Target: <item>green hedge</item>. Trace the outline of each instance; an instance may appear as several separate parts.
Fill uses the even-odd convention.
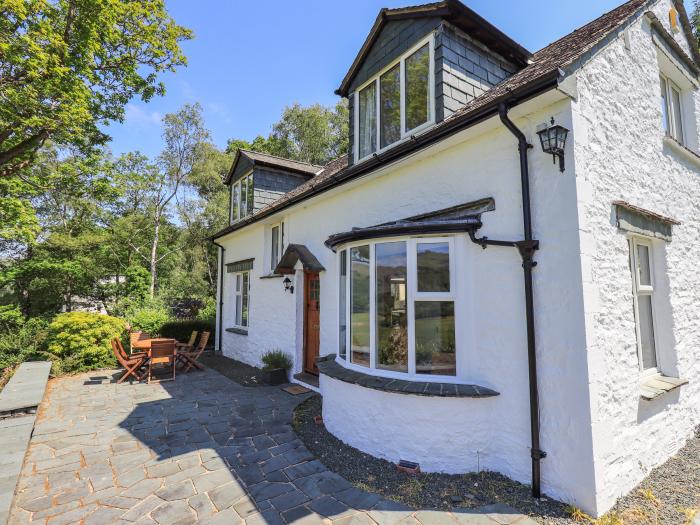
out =
[[[126,323],[123,319],[94,313],[79,312],[57,314],[48,326],[47,348],[48,352],[60,358],[60,372],[69,372],[112,367],[116,364],[111,347],[110,340],[114,338],[120,338],[124,335],[126,328]]]
[[[200,333],[204,331],[209,331],[210,335],[208,345],[213,345],[214,341],[214,324],[208,321],[198,320],[184,320],[182,321],[173,321],[165,323],[160,327],[159,334],[163,337],[173,338],[183,342],[188,341],[192,331],[196,331]]]

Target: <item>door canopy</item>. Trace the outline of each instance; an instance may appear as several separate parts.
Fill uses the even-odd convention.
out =
[[[294,274],[296,263],[300,261],[305,271],[314,273],[318,273],[325,270],[325,269],[318,260],[305,245],[295,244],[288,245],[277,266],[274,273],[281,274]]]

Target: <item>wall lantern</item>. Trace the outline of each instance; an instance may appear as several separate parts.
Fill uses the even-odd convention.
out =
[[[553,156],[553,162],[555,162],[557,157],[559,158],[560,171],[564,172],[565,167],[564,154],[566,142],[569,130],[559,125],[555,125],[553,116],[551,119],[551,125],[545,127],[537,132],[540,138],[542,148],[544,152]]]
[[[283,281],[284,289],[285,291],[289,291],[292,295],[294,292],[294,287],[290,278],[289,277],[285,277]]]

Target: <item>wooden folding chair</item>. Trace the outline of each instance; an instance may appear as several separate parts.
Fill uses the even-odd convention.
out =
[[[122,376],[118,379],[117,383],[120,384],[128,378],[132,376],[138,381],[142,380],[144,373],[140,372],[140,368],[144,365],[147,359],[145,355],[139,355],[135,357],[126,356],[122,354],[123,348],[120,351],[121,344],[119,340],[115,338],[111,342],[113,352],[117,360],[125,370]]]
[[[188,372],[191,368],[195,367],[200,370],[205,369],[197,361],[206,347],[210,334],[210,333],[206,331],[202,333],[196,348],[190,352],[178,352],[178,359],[182,365],[184,372]]]
[[[131,354],[127,354],[121,342],[122,341],[118,339],[114,339],[118,350],[124,359],[136,358],[141,357],[145,359],[149,356],[147,351],[132,352]]]
[[[162,378],[158,380],[158,382],[174,380],[176,374],[175,367],[176,363],[175,348],[175,340],[163,341],[154,340],[152,341],[149,353],[148,370],[148,383],[151,383],[153,376],[153,369],[155,364],[160,368],[172,368],[172,377]]]
[[[198,331],[192,331],[188,343],[176,342],[176,347],[178,352],[191,352],[194,346],[198,333]]]

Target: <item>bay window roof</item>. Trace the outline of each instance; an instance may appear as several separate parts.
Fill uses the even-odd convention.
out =
[[[481,213],[495,210],[495,201],[491,197],[455,206],[404,219],[361,228],[353,228],[352,230],[331,235],[325,242],[326,246],[335,251],[336,247],[351,242],[375,238],[389,237],[403,235],[411,235],[427,233],[442,233],[474,231],[481,227]]]

